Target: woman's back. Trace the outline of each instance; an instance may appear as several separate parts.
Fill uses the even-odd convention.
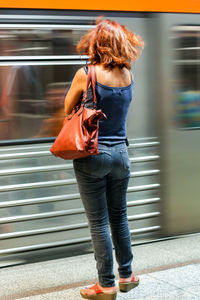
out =
[[[108,69],[102,68],[104,67],[100,64],[95,66],[96,71],[96,75],[97,81],[98,82],[106,86],[113,87],[124,87],[130,85],[132,80],[130,71],[126,68],[125,67],[123,68],[116,67],[110,70]]]
[[[103,68],[101,64],[95,66],[96,78],[97,79],[95,88],[97,100],[97,109],[99,109],[105,114],[107,118],[100,119],[99,124],[99,134],[98,138],[99,142],[122,142],[126,140],[126,119],[128,111],[131,101],[133,97],[133,85],[132,76],[129,70],[125,68],[121,69],[116,67],[110,70]],[[92,108],[93,94],[91,86],[90,86],[87,92],[87,97],[85,101],[85,106]],[[85,73],[88,73],[87,67],[84,67]]]

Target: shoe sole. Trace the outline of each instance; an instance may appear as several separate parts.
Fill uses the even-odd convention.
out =
[[[121,292],[128,292],[132,289],[138,286],[139,285],[139,281],[134,281],[136,282],[124,283],[119,283],[119,288]]]
[[[115,300],[117,296],[117,293],[107,294],[103,293],[92,295],[85,295],[84,293],[80,291],[81,296],[85,299],[98,300]]]

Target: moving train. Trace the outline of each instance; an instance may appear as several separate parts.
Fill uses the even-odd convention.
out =
[[[92,7],[88,10],[62,6],[57,9],[49,7],[25,8],[16,1],[15,7],[4,4],[0,11],[0,172],[0,253],[2,257],[28,252],[35,253],[43,249],[70,249],[74,252],[77,246],[82,252],[91,249],[89,229],[73,173],[72,162],[53,157],[49,151],[57,133],[56,124],[62,124],[63,116],[62,108],[65,94],[77,69],[86,64],[87,57],[76,54],[76,44],[84,33],[95,26],[95,21],[98,16],[114,19],[143,37],[145,45],[142,55],[132,68],[134,76],[134,99],[129,113],[127,126],[129,143],[128,148],[132,165],[131,176],[127,194],[129,224],[134,244],[148,242],[184,234],[200,232],[199,202],[200,188],[199,179],[200,171],[199,140],[200,120],[200,21],[199,14],[178,12],[172,8],[171,12],[148,12],[143,8],[134,10],[134,3],[128,10],[105,11],[101,8]]]

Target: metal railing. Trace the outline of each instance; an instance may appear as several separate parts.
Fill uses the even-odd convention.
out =
[[[64,217],[70,216],[74,216],[74,224],[65,224],[61,226],[55,226],[23,230],[18,230],[11,232],[0,233],[0,240],[2,243],[7,240],[25,238],[29,238],[29,245],[21,246],[7,248],[0,250],[0,254],[19,253],[25,251],[42,249],[52,247],[72,245],[91,241],[91,238],[86,236],[63,240],[44,243],[39,242],[32,246],[31,237],[51,234],[66,231],[66,232],[84,230],[88,235],[88,222],[80,222],[78,216],[85,214],[83,207],[75,208],[67,208],[68,201],[72,204],[71,200],[81,201],[79,193],[66,194],[36,197],[24,198],[14,200],[12,199],[6,200],[6,197],[3,197],[0,202],[0,211],[3,209],[9,211],[9,209],[16,207],[27,207],[30,205],[38,205],[47,203],[65,203],[65,209],[39,213],[27,213],[23,215],[6,216],[0,218],[0,224],[22,224],[30,221]],[[160,231],[160,224],[159,219],[161,214],[159,210],[159,205],[160,201],[159,192],[160,185],[159,180],[159,175],[160,171],[158,167],[159,157],[157,149],[159,145],[157,138],[148,138],[146,139],[131,140],[129,149],[149,149],[156,148],[155,154],[130,157],[130,160],[133,165],[147,164],[147,169],[131,172],[131,178],[138,178],[138,180],[148,178],[155,178],[152,183],[138,184],[128,187],[127,194],[145,192],[154,192],[154,195],[152,195],[128,201],[127,206],[129,210],[132,207],[141,207],[150,207],[152,211],[139,213],[132,215],[128,215],[129,222],[134,222],[155,219],[158,224],[153,223],[152,225],[144,226],[131,230],[131,234],[138,235],[146,234]],[[0,150],[0,162],[11,163],[17,159],[19,165],[20,160],[27,159],[40,159],[40,166],[28,167],[7,168],[0,170],[0,178],[6,178],[10,176],[27,175],[44,173],[45,174],[50,174],[53,172],[68,171],[74,169],[71,162],[56,164],[55,159],[49,152],[49,144],[40,144],[38,149],[38,145],[32,145],[4,148]],[[75,178],[70,179],[66,179],[48,180],[36,182],[11,184],[7,184],[0,187],[0,191],[3,195],[32,189],[36,190],[40,188],[46,189],[51,187],[75,186],[76,182]],[[49,165],[46,166],[42,165],[42,158],[49,156]],[[148,167],[148,163],[153,163],[157,166]]]

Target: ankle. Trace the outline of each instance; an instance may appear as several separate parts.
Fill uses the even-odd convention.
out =
[[[131,275],[130,277],[126,278],[121,278],[120,276],[119,281],[121,283],[129,283],[131,281],[132,277]]]
[[[98,283],[100,289],[105,292],[112,292],[117,290],[116,287],[117,286],[108,287],[104,287],[102,286]]]

